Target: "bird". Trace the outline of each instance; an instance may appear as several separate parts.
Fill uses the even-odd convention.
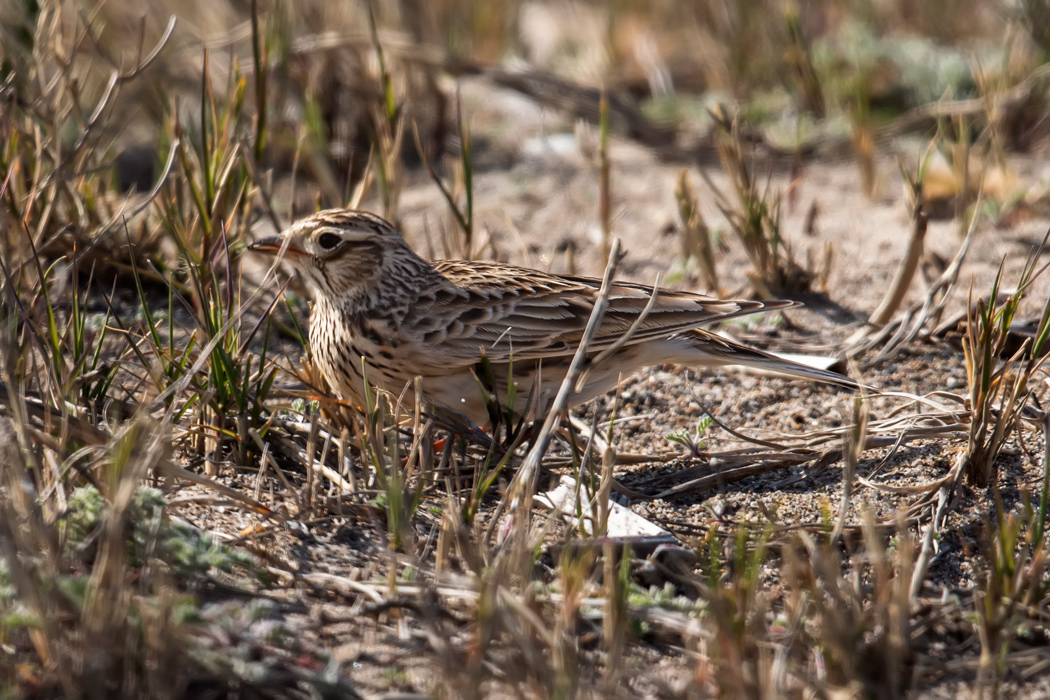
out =
[[[313,300],[308,335],[314,362],[337,397],[359,407],[374,405],[365,392],[384,389],[394,396],[413,395],[417,385],[428,404],[484,427],[494,419],[493,402],[519,417],[530,408],[549,408],[576,352],[599,295],[601,279],[555,274],[499,262],[475,260],[441,260],[429,262],[412,250],[395,226],[377,215],[361,210],[327,209],[302,218],[277,235],[257,239],[249,249],[283,257],[302,278]],[[588,347],[586,371],[569,400],[573,406],[609,392],[624,377],[647,366],[669,363],[693,366],[744,365],[855,390],[860,386],[849,377],[781,358],[701,328],[744,315],[794,307],[793,301],[724,300],[706,295],[616,280],[610,286],[605,313]]]

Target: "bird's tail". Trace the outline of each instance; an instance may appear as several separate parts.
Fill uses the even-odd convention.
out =
[[[820,358],[801,355],[778,355],[747,346],[730,338],[703,330],[697,329],[677,336],[688,341],[690,354],[697,352],[697,356],[680,358],[683,363],[705,365],[740,365],[771,373],[810,380],[833,385],[855,391],[872,389],[842,374],[810,363],[810,361],[824,363],[825,358]]]

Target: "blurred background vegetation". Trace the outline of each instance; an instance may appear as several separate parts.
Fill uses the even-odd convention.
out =
[[[1045,148],[1047,133],[1045,84],[1026,85],[1050,48],[1050,5],[1044,0],[934,0],[918,3],[901,0],[694,0],[582,2],[412,0],[373,2],[237,2],[229,0],[62,2],[6,0],[0,5],[5,119],[43,117],[58,161],[49,167],[107,173],[106,190],[152,187],[176,130],[201,137],[203,101],[225,100],[238,90],[237,119],[258,132],[252,151],[269,174],[283,213],[345,203],[373,164],[381,187],[398,187],[396,168],[458,151],[455,77],[482,75],[577,116],[597,122],[597,89],[610,96],[613,128],[683,162],[699,158],[712,123],[706,109],[725,100],[737,106],[746,122],[783,150],[806,155],[828,138],[841,138],[860,161],[874,157],[884,126],[930,129],[961,114],[948,109],[915,112],[931,104],[984,100],[984,109],[964,108],[962,115],[992,128],[970,132],[991,150]],[[163,50],[134,80],[125,75],[110,87],[112,72],[126,73],[163,40]],[[93,116],[90,159],[76,160],[86,144],[81,128]],[[7,168],[17,146],[8,133]],[[396,199],[389,191],[382,197],[390,214]],[[178,20],[170,37],[165,36],[172,16]],[[293,170],[299,185],[287,189]]]

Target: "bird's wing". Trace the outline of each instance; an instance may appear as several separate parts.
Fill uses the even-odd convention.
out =
[[[433,349],[441,360],[463,365],[477,362],[482,350],[491,361],[528,360],[572,356],[581,340],[599,292],[601,281],[593,278],[560,276],[498,263],[441,261],[433,264],[449,284],[432,289],[402,322],[402,338],[411,338],[421,354]],[[742,315],[796,305],[792,301],[767,302],[724,300],[692,293],[657,288],[655,303],[628,342],[638,343]],[[590,349],[600,351],[624,336],[649,304],[654,289],[646,285],[618,282],[611,287],[607,308]]]

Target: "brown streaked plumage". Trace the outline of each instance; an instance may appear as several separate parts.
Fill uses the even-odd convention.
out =
[[[256,241],[251,249],[285,256],[309,285],[314,299],[309,335],[316,363],[337,395],[363,406],[362,365],[366,366],[370,384],[398,394],[420,376],[426,398],[483,426],[490,418],[476,375],[483,353],[495,374],[495,390],[501,402],[506,401],[509,376],[517,383],[515,412],[523,411],[533,386],[537,384],[540,409],[553,399],[584,331],[601,284],[598,279],[557,275],[495,262],[445,260],[429,263],[412,251],[395,228],[380,217],[359,210],[325,210],[300,220],[280,235]],[[846,377],[782,359],[697,328],[741,315],[795,306],[793,302],[732,301],[661,288],[650,312],[626,344],[587,373],[587,381],[572,403],[581,403],[614,387],[619,377],[649,365],[671,362],[687,365],[746,365],[851,388],[858,386]],[[613,345],[630,328],[651,299],[653,287],[619,281],[613,285],[604,317],[590,348],[592,356]]]

